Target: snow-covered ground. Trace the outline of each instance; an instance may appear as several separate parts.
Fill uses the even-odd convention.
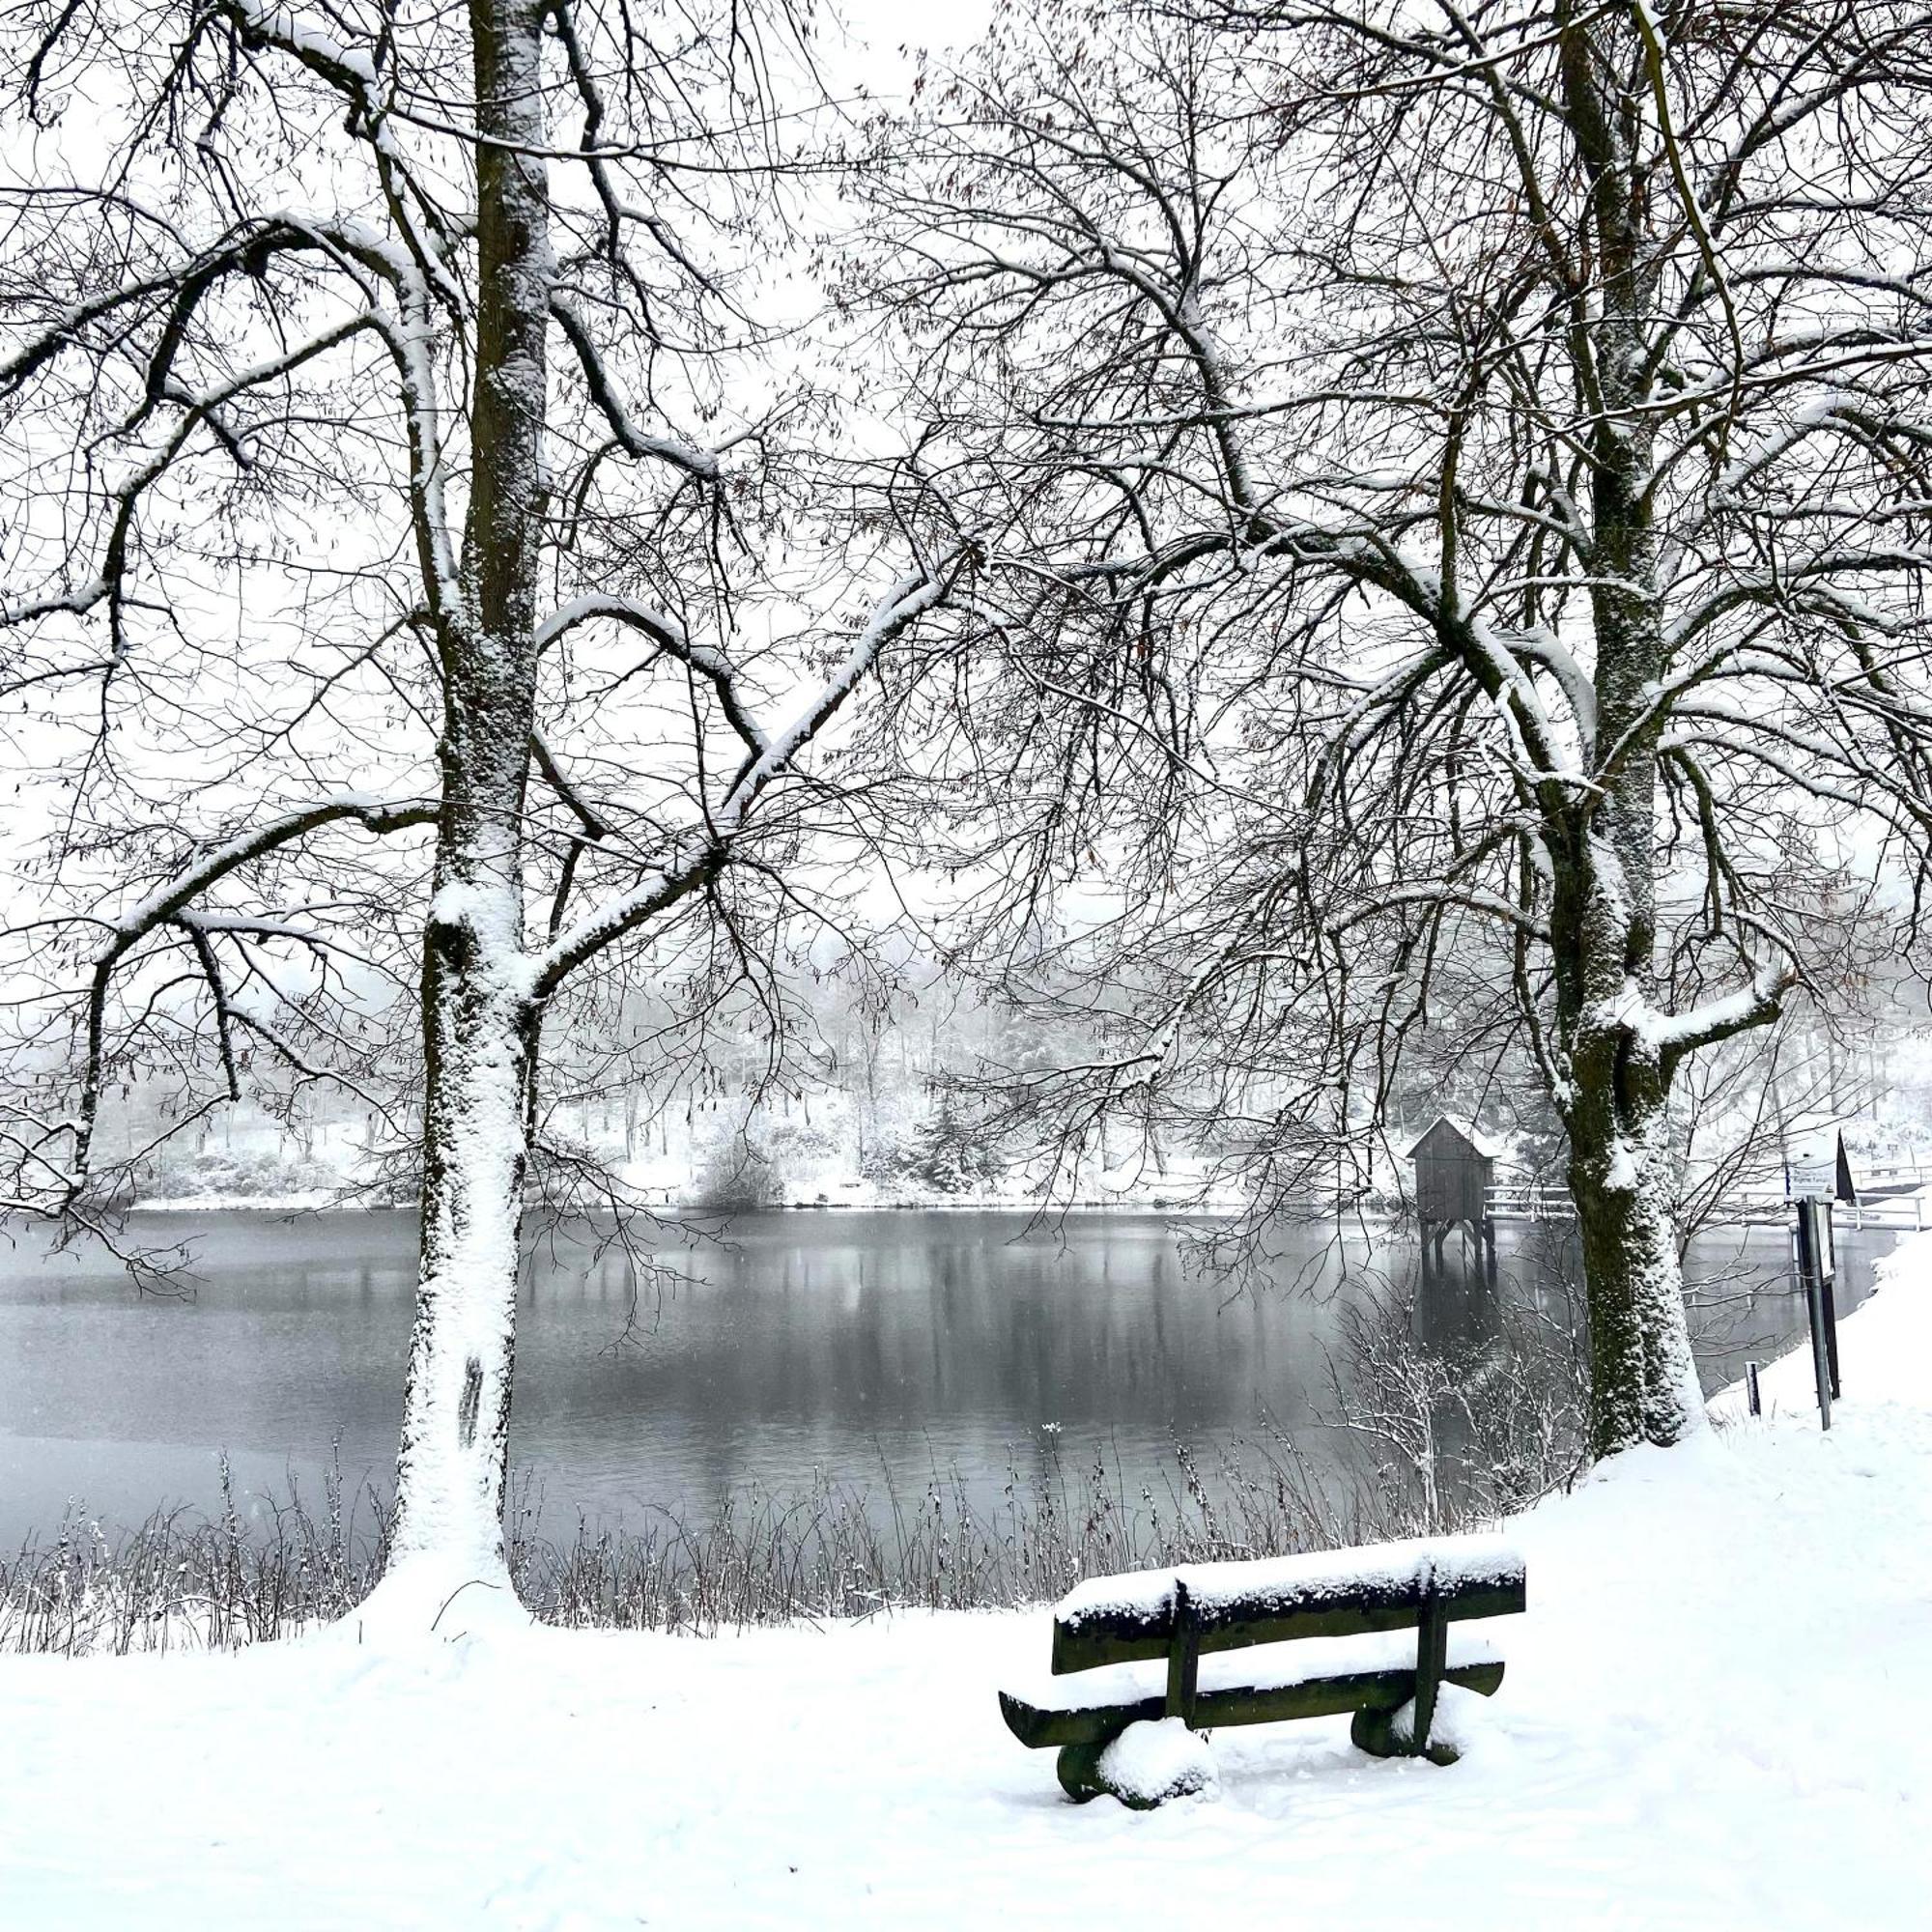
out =
[[[522,1631],[357,1646],[353,1630],[248,1655],[108,1661],[0,1660],[0,1926],[11,1928],[1124,1928],[1322,1926],[1463,1928],[1904,1928],[1932,1920],[1932,1236],[1894,1257],[1889,1284],[1842,1328],[1845,1395],[1829,1438],[1817,1434],[1803,1354],[1766,1377],[1775,1414],[1675,1452],[1636,1454],[1510,1527],[1528,1563],[1530,1612],[1493,1631],[1511,1665],[1499,1696],[1458,1718],[1468,1754],[1452,1769],[1359,1757],[1340,1720],[1217,1735],[1218,1792],[1149,1814],[1061,1800],[1049,1754],[1023,1751],[998,1719],[995,1687],[1037,1674],[1048,1647],[1044,1613],[895,1617],[857,1627],[763,1631],[715,1641]]]

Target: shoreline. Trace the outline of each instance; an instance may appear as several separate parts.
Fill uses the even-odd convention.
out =
[[[871,1201],[800,1199],[723,1206],[680,1199],[632,1204],[632,1212],[726,1219],[780,1211],[848,1212],[1009,1212],[1051,1216],[1069,1211],[1101,1211],[1220,1216],[1244,1212],[1248,1204],[1233,1197],[1114,1199],[1085,1197],[1058,1204],[1010,1195],[933,1198],[899,1197]],[[201,1196],[135,1201],[123,1211],[131,1214],[250,1212],[283,1216],[307,1213],[415,1213],[416,1204],[362,1202],[310,1194],[284,1196]],[[1396,1217],[1383,1209],[1349,1218],[1383,1222]]]

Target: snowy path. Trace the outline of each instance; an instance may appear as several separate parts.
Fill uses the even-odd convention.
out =
[[[1049,1754],[1020,1750],[998,1721],[995,1685],[1037,1672],[1048,1646],[1044,1615],[906,1616],[862,1628],[761,1632],[718,1641],[536,1633],[379,1654],[332,1639],[233,1658],[0,1662],[0,1927],[39,1928],[259,1928],[971,1927],[1376,1927],[1887,1928],[1932,1924],[1932,1239],[1899,1257],[1893,1284],[1843,1326],[1845,1399],[1830,1438],[1816,1435],[1799,1357],[1773,1370],[1767,1390],[1788,1412],[1683,1451],[1635,1457],[1511,1528],[1529,1559],[1530,1613],[1495,1629],[1511,1673],[1459,1767],[1370,1762],[1350,1751],[1341,1720],[1217,1737],[1221,1797],[1144,1815],[1060,1800]]]

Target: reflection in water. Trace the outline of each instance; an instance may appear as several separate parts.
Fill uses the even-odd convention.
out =
[[[541,1490],[552,1521],[705,1509],[724,1488],[752,1482],[788,1492],[822,1476],[917,1495],[933,1476],[958,1472],[981,1497],[1053,1448],[1075,1468],[1102,1454],[1132,1483],[1166,1480],[1176,1437],[1203,1447],[1252,1429],[1260,1408],[1319,1451],[1344,1269],[1373,1268],[1402,1289],[1414,1275],[1413,1250],[1335,1243],[1332,1229],[1286,1232],[1276,1274],[1295,1292],[1236,1296],[1189,1269],[1165,1216],[1082,1214],[1032,1234],[1018,1213],[796,1211],[740,1217],[724,1242],[701,1240],[674,1256],[690,1278],[654,1306],[620,1253],[562,1239],[542,1245],[523,1293],[512,1447],[517,1475]],[[140,1300],[111,1268],[41,1253],[27,1236],[0,1256],[0,1541],[53,1523],[71,1496],[123,1522],[168,1499],[212,1504],[216,1452],[228,1450],[243,1489],[282,1488],[290,1470],[312,1488],[338,1434],[347,1478],[385,1481],[394,1447],[411,1311],[414,1228],[406,1215],[149,1216],[155,1236],[193,1240],[201,1281],[192,1301]],[[1699,1243],[1690,1271],[1715,1283],[1691,1304],[1709,1386],[1795,1338],[1803,1311],[1784,1287],[1782,1236],[1770,1232]],[[1445,1353],[1500,1333],[1496,1304],[1453,1279],[1415,1310],[1416,1339]],[[1570,1301],[1550,1256],[1504,1232],[1504,1294],[1560,1323]],[[1840,1308],[1856,1306],[1888,1236],[1845,1240]]]

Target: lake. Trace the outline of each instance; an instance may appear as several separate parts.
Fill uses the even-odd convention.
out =
[[[1274,1291],[1240,1296],[1190,1268],[1170,1216],[1105,1210],[1033,1229],[1019,1212],[793,1210],[738,1216],[720,1238],[663,1248],[690,1277],[656,1302],[620,1255],[562,1236],[539,1244],[523,1288],[512,1442],[513,1477],[540,1493],[547,1527],[567,1531],[579,1512],[612,1524],[660,1509],[699,1514],[734,1485],[789,1492],[823,1478],[917,1496],[933,1475],[956,1475],[979,1496],[1054,1454],[1074,1469],[1103,1454],[1131,1482],[1168,1478],[1177,1437],[1205,1452],[1252,1431],[1261,1408],[1319,1456],[1346,1272],[1368,1264],[1406,1279],[1414,1249],[1338,1240],[1333,1228],[1279,1230]],[[415,1222],[403,1213],[138,1215],[143,1239],[192,1243],[198,1279],[192,1299],[140,1297],[99,1254],[46,1255],[43,1236],[19,1229],[0,1255],[0,1544],[51,1529],[72,1498],[114,1525],[137,1521],[164,1500],[211,1509],[218,1500],[217,1455],[226,1450],[248,1506],[294,1475],[312,1492],[337,1436],[346,1479],[385,1484],[395,1448],[413,1282]],[[1784,1236],[1769,1230],[1702,1239],[1691,1252],[1693,1329],[1708,1388],[1803,1334],[1803,1303],[1786,1285]],[[1856,1306],[1890,1236],[1842,1236],[1840,1311]],[[1503,1229],[1504,1276],[1527,1277],[1523,1231]]]

